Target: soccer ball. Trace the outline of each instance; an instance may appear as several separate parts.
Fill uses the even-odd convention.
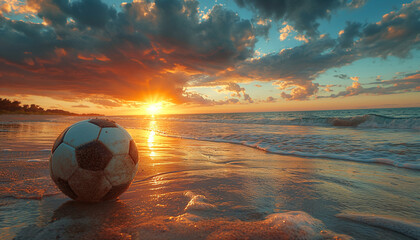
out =
[[[101,119],[91,119],[76,123],[64,130],[58,137],[53,145],[52,152],[50,159],[50,172],[52,180],[64,194],[73,199],[78,201],[93,202],[104,201],[114,199],[127,190],[136,174],[138,167],[138,151],[134,141],[126,130],[114,122],[109,120]]]

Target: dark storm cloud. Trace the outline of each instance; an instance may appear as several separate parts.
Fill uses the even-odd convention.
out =
[[[317,33],[317,29],[319,25],[317,22],[318,19],[329,19],[333,11],[345,7],[351,7],[355,8],[360,7],[366,2],[362,0],[354,0],[349,3],[345,0],[303,0],[299,1],[293,0],[235,0],[238,6],[248,8],[252,10],[262,17],[269,18],[273,18],[277,20],[283,20],[291,23],[291,24],[298,32],[306,32],[309,36],[313,36]]]

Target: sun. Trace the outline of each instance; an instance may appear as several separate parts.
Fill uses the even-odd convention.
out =
[[[146,109],[148,114],[151,115],[159,114],[159,113],[162,108],[162,103],[151,103],[153,104],[149,104]]]

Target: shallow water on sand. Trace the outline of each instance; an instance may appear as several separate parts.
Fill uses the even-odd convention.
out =
[[[67,126],[82,119],[70,117],[45,117],[36,122],[24,122],[20,119],[8,127],[2,126],[0,149],[0,239],[50,239],[54,238],[65,239],[234,239],[242,238],[261,239],[330,239],[334,237],[362,239],[415,239],[420,230],[420,193],[418,189],[419,171],[386,165],[324,159],[304,158],[274,154],[236,144],[192,140],[159,136],[157,132],[132,128],[128,130],[137,143],[141,165],[133,184],[117,201],[94,204],[85,204],[71,201],[57,190],[49,177],[48,166],[49,149],[56,137]]]

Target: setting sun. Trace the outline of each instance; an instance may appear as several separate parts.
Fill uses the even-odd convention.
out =
[[[162,108],[162,103],[152,103],[154,104],[149,104],[149,105],[146,110],[149,115],[152,115],[159,114],[159,113]]]

